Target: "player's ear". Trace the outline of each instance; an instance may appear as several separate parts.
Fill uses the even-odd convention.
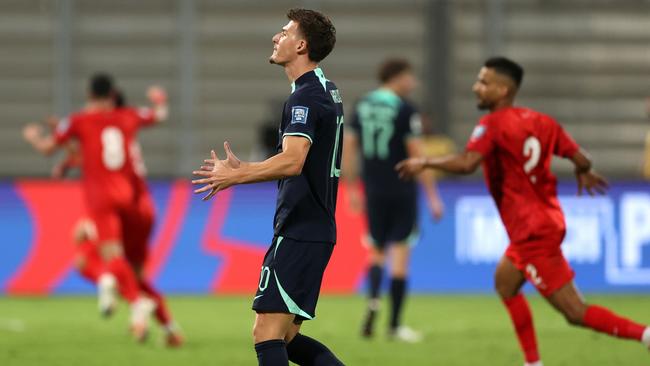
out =
[[[306,40],[300,40],[297,45],[297,49],[296,50],[298,54],[303,55],[308,53],[308,49]]]

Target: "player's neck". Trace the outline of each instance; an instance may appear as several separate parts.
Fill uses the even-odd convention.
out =
[[[404,97],[403,96],[400,89],[396,86],[390,83],[387,83],[380,86],[380,89],[387,90],[400,97]]]
[[[495,112],[506,108],[510,108],[514,105],[514,100],[512,99],[504,99],[497,102],[490,108],[490,112]]]
[[[100,111],[111,110],[114,108],[113,101],[109,99],[93,99],[88,102],[86,106],[86,109],[90,111]]]
[[[290,82],[291,83],[295,82],[300,76],[317,68],[319,64],[309,61],[305,62],[300,60],[296,60],[296,62],[289,63],[284,66],[285,72]]]

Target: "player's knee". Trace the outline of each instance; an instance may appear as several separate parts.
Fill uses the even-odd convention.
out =
[[[123,250],[121,244],[118,242],[108,242],[110,243],[102,244],[101,249],[101,253],[102,257],[106,260],[109,260],[123,255]]]
[[[584,313],[583,309],[579,307],[565,309],[561,310],[563,315],[568,324],[575,326],[582,326],[584,319]]]
[[[83,270],[86,265],[86,261],[84,257],[80,256],[78,257],[76,257],[74,261],[74,265],[77,270]]]
[[[511,287],[505,282],[501,280],[500,280],[498,276],[496,276],[494,282],[494,289],[497,294],[503,299],[507,299],[512,297],[516,295],[518,291],[513,291]]]
[[[270,323],[264,320],[263,316],[258,316],[254,325],[252,334],[254,343],[256,344],[262,342],[270,340],[279,339],[284,339],[285,334],[279,334]]]

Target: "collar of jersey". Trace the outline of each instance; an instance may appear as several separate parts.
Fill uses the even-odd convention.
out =
[[[291,84],[291,89],[292,87],[291,93],[295,92],[296,88],[304,84],[308,83],[310,79],[311,79],[315,76],[321,84],[326,91],[326,84],[328,80],[325,76],[321,68],[318,67],[313,70],[305,73],[298,78]]]

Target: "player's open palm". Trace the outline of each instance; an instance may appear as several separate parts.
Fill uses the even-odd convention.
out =
[[[229,187],[233,184],[231,180],[233,170],[237,169],[241,166],[241,162],[233,153],[228,142],[224,142],[224,149],[227,156],[225,160],[220,160],[214,150],[211,151],[211,159],[206,159],[200,170],[192,172],[194,174],[205,178],[192,180],[192,184],[197,185],[205,185],[195,190],[195,194],[211,191],[202,200],[208,200],[213,197],[216,193]]]
[[[598,194],[605,194],[609,186],[608,182],[600,175],[593,171],[588,171],[590,172],[578,173],[576,175],[578,186],[578,196],[582,195],[584,190],[591,196]]]
[[[26,125],[23,129],[23,137],[26,141],[31,142],[36,140],[42,134],[42,130],[41,126],[36,123],[31,123]]]
[[[402,161],[397,164],[395,168],[398,172],[400,178],[405,179],[414,177],[418,174],[425,168],[424,159],[420,158],[410,158]]]

